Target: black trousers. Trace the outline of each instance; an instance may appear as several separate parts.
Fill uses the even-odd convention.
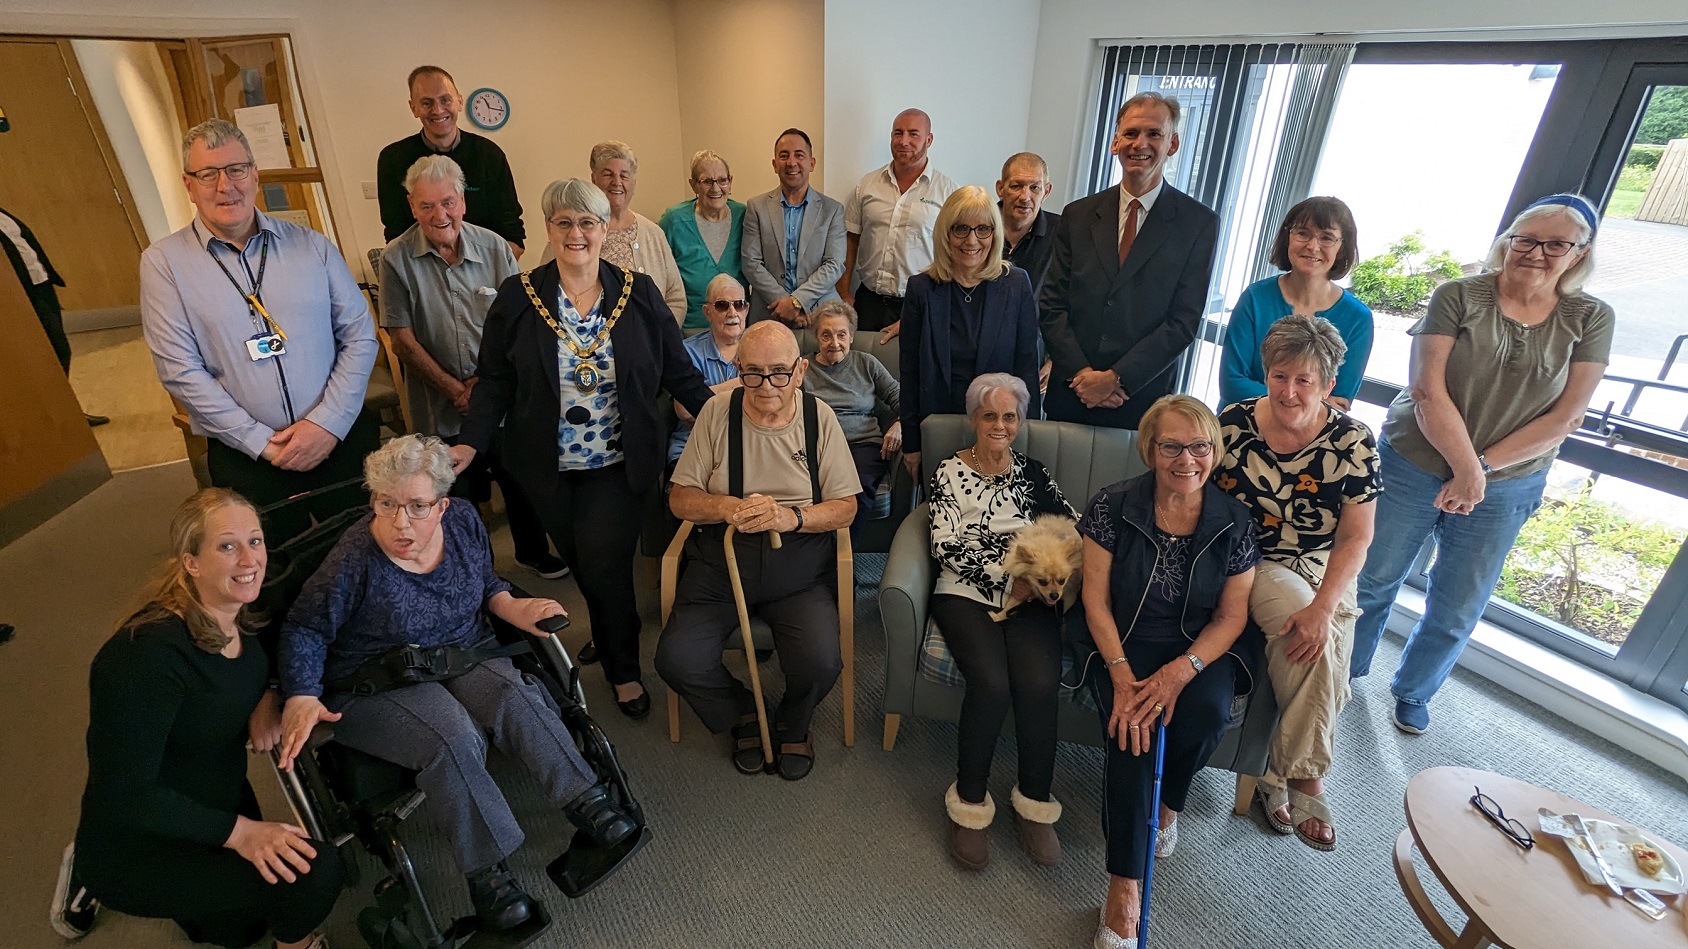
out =
[[[497,483],[503,496],[506,514],[517,562],[524,564],[536,564],[547,556],[550,548],[545,530],[534,505],[515,477],[502,464],[504,439],[501,431],[488,452],[478,455],[474,461],[455,481],[450,494],[477,504],[490,500],[492,483]],[[459,438],[453,436],[442,439],[455,446]]]
[[[1220,742],[1229,723],[1238,667],[1234,658],[1227,654],[1209,665],[1186,686],[1177,698],[1171,723],[1166,728],[1161,803],[1176,814],[1184,810],[1193,776],[1204,766]],[[1107,842],[1107,862],[1110,875],[1142,880],[1148,847],[1153,844],[1147,828],[1153,802],[1154,755],[1151,750],[1139,755],[1120,750],[1117,738],[1104,738],[1105,762],[1102,823]],[[1189,647],[1188,641],[1148,641],[1127,639],[1124,651],[1135,677],[1144,679],[1169,662],[1180,660]],[[1089,679],[1104,732],[1113,709],[1113,686],[1103,663],[1092,662]]]
[[[64,372],[68,375],[71,361],[71,348],[63,325],[62,310],[55,289],[51,281],[26,287],[27,294]]]
[[[591,632],[607,680],[613,685],[641,680],[639,640],[641,629],[633,576],[633,563],[648,494],[635,492],[629,484],[624,461],[596,469],[558,471],[549,499],[538,489],[530,494],[542,526],[572,570],[587,606]]]
[[[747,606],[770,626],[787,687],[774,713],[774,741],[800,742],[808,732],[815,708],[832,689],[842,669],[835,582],[836,550],[831,535],[790,533],[783,536],[782,549],[772,551],[764,534],[736,535],[735,552]],[[727,643],[740,637],[737,611],[726,567],[721,525],[707,525],[694,530],[688,541],[671,615],[659,641],[655,663],[661,678],[688,702],[711,732],[719,734],[755,710],[753,695],[725,667],[722,654]]]
[[[361,412],[344,439],[318,466],[306,472],[285,471],[261,459],[254,459],[214,438],[209,440],[207,463],[212,485],[234,489],[260,509],[302,493],[347,480],[362,478],[364,458],[379,447],[379,424],[374,413],[366,408]],[[289,505],[264,517],[267,546],[277,547],[310,527],[313,519],[321,520],[367,501],[367,494],[360,484]]]
[[[1019,788],[1023,796],[1038,801],[1050,800],[1057,742],[1058,694],[1062,652],[1059,618],[1054,608],[1035,602],[1024,603],[999,624],[987,615],[995,608],[971,598],[948,594],[933,595],[930,609],[966,681],[958,729],[957,793],[967,803],[984,802],[990,770],[1001,730],[1010,706],[1014,712]]]
[[[883,295],[862,286],[856,288],[855,299],[855,307],[858,317],[858,329],[863,330],[879,330],[901,320],[903,298]]]
[[[266,883],[254,866],[232,850],[179,840],[141,839],[126,831],[115,841],[110,833],[91,833],[85,825],[76,842],[76,873],[96,899],[114,910],[137,917],[174,919],[193,940],[228,947],[247,947],[261,940],[266,932],[283,942],[302,941],[329,916],[342,887],[346,870],[337,849],[331,844],[310,840],[316,854],[309,873],[296,875],[295,882]],[[257,803],[249,786],[240,813],[252,819],[260,819]]]
[[[882,441],[850,443],[849,448],[862,489],[858,497],[857,523],[864,520],[871,511],[880,481],[886,476],[890,461],[881,457]]]

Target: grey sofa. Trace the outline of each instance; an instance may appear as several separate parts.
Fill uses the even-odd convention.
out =
[[[954,722],[958,719],[963,691],[945,678],[941,654],[948,653],[934,627],[928,630],[928,604],[937,570],[930,554],[930,518],[926,504],[920,504],[902,522],[892,544],[878,596],[886,640],[883,749],[892,751],[903,715]],[[1070,503],[1080,512],[1101,488],[1146,470],[1136,451],[1136,432],[1097,428],[1070,423],[1033,420],[1022,424],[1014,448],[1044,463]],[[1234,722],[1207,765],[1239,773],[1237,812],[1245,811],[1257,777],[1265,772],[1269,741],[1278,716],[1270,687],[1261,674],[1251,695],[1238,701]],[[973,441],[972,430],[963,416],[931,416],[922,424],[922,477],[929,480],[939,463]],[[1104,734],[1085,690],[1064,691],[1059,720],[1060,740],[1100,745]],[[1065,671],[1062,684],[1076,684],[1077,671]]]

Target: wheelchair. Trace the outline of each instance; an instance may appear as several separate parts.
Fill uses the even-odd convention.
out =
[[[415,772],[334,742],[332,724],[318,724],[289,772],[274,769],[297,821],[314,838],[340,848],[352,887],[358,884],[354,845],[374,857],[386,874],[374,886],[375,903],[358,913],[358,930],[372,949],[513,949],[534,942],[552,922],[541,904],[539,914],[518,928],[500,931],[481,930],[473,914],[442,924],[421,885],[413,863],[399,833],[400,826],[423,802],[425,795],[414,785]],[[578,668],[556,636],[537,637],[488,615],[500,643],[527,643],[530,651],[511,657],[518,668],[543,684],[583,759],[610,791],[612,800],[635,821],[637,832],[613,846],[599,847],[577,830],[566,851],[547,866],[547,876],[570,899],[591,892],[651,840],[651,830],[610,740],[589,714]],[[270,552],[270,569],[257,604],[270,619],[260,635],[273,657],[283,618],[304,585],[344,533],[367,512],[362,506],[331,516]],[[261,513],[354,483],[349,482],[288,499]],[[569,624],[566,617],[555,617],[546,631],[556,633]]]

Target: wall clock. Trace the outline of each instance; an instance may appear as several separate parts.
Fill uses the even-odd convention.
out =
[[[483,87],[473,92],[468,98],[468,110],[471,121],[482,130],[495,131],[505,125],[510,116],[510,107],[506,96],[498,90]]]

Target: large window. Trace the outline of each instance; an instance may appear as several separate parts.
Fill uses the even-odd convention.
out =
[[[1407,377],[1411,327],[1437,282],[1479,271],[1496,234],[1517,211],[1541,195],[1561,191],[1583,192],[1603,208],[1604,222],[1595,247],[1596,275],[1586,289],[1615,307],[1617,328],[1610,364],[1584,424],[1563,446],[1540,511],[1523,529],[1485,618],[1639,689],[1688,709],[1688,344],[1688,71],[1688,38],[1597,42],[1360,44],[1357,48],[1280,45],[1115,47],[1106,56],[1090,182],[1093,190],[1118,182],[1118,170],[1106,151],[1118,103],[1144,89],[1174,94],[1191,106],[1183,128],[1186,154],[1169,170],[1168,181],[1221,211],[1224,229],[1202,336],[1186,361],[1185,389],[1213,403],[1217,400],[1216,356],[1231,306],[1247,283],[1274,272],[1262,257],[1283,210],[1309,194],[1335,194],[1353,207],[1359,230],[1359,258],[1371,272],[1400,278],[1366,288],[1376,319],[1376,341],[1355,415],[1376,428]],[[1410,582],[1419,584],[1436,553],[1431,543]]]

